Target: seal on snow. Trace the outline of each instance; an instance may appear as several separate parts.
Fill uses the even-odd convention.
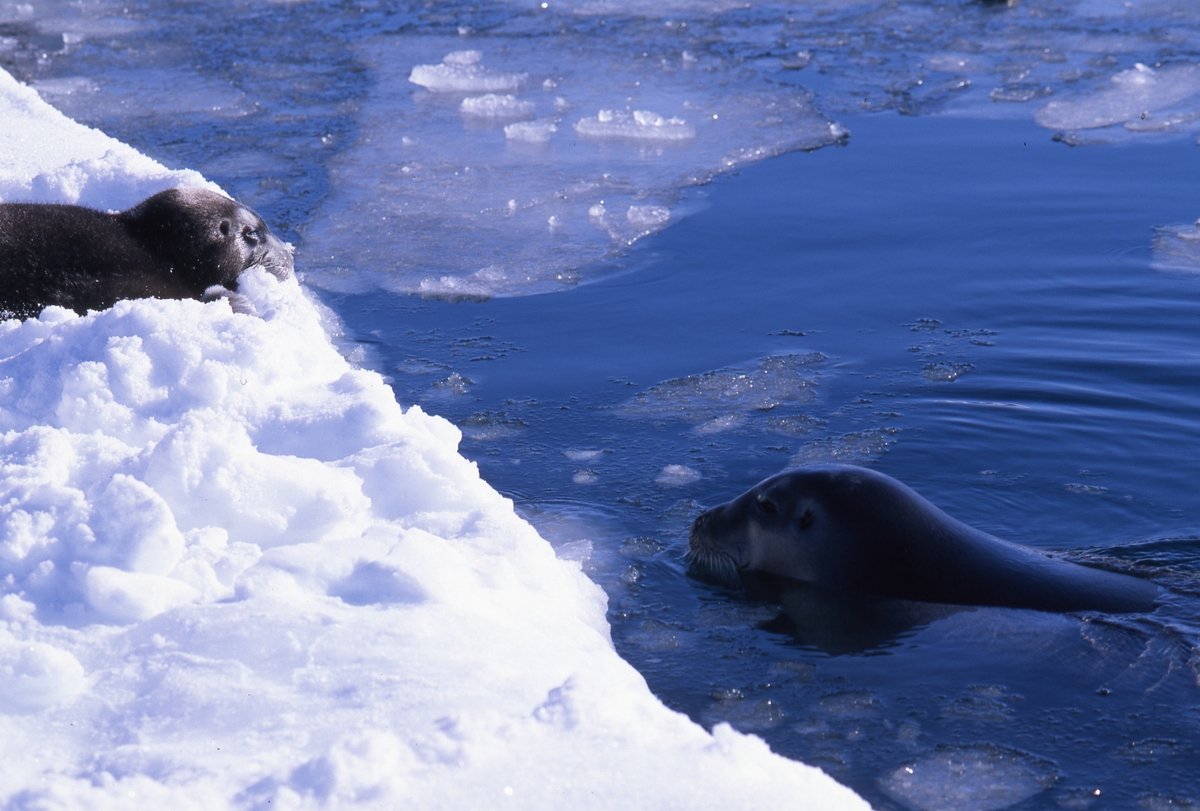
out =
[[[113,214],[73,205],[17,203],[0,204],[0,310],[11,317],[25,318],[38,315],[46,306],[57,305],[82,313],[111,307],[117,300],[150,297],[161,298],[228,299],[236,312],[253,312],[247,300],[236,292],[239,273],[260,266],[282,280],[293,273],[292,247],[272,234],[261,217],[245,206],[212,191],[182,187],[159,192],[126,211]]]

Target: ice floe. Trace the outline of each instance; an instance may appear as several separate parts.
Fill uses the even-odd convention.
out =
[[[1164,67],[1156,70],[1138,62],[1133,68],[1118,73],[1112,77],[1110,86],[1074,98],[1054,99],[1035,112],[1035,121],[1042,126],[1053,129],[1077,130],[1107,127],[1116,124],[1126,124],[1131,129],[1166,129],[1170,124],[1154,124],[1153,113],[1200,94],[1200,65],[1184,64]],[[1191,121],[1200,115],[1200,99],[1184,118],[1175,112],[1176,124]]]

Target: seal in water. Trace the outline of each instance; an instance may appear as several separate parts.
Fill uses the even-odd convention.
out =
[[[849,602],[911,601],[962,606],[990,606],[1064,612],[1093,610],[1112,613],[1151,612],[1161,590],[1156,584],[1135,577],[1088,567],[1049,554],[1009,543],[955,520],[896,479],[868,469],[851,466],[830,466],[795,470],[771,477],[732,501],[702,513],[694,522],[689,541],[694,573],[765,590],[760,596],[777,595],[791,584],[799,588],[815,587],[843,605]]]
[[[38,315],[46,306],[58,305],[80,313],[111,307],[117,300],[143,297],[213,300],[226,297],[236,312],[254,312],[247,299],[236,292],[238,275],[251,267],[261,267],[283,280],[293,273],[292,247],[271,233],[257,213],[220,194],[197,188],[176,188],[157,193],[124,212],[110,214],[80,206],[45,204],[0,203],[0,310],[19,319]]]

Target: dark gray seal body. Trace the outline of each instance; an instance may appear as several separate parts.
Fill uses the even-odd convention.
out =
[[[0,203],[0,311],[11,317],[36,317],[46,306],[57,305],[82,313],[111,307],[117,300],[149,297],[212,300],[226,297],[237,311],[253,310],[236,291],[239,273],[259,265],[281,279],[293,275],[292,248],[270,232],[262,218],[250,209],[222,195],[204,189],[178,188],[157,193],[126,211],[110,214],[79,206],[44,204]]]
[[[1126,575],[1080,565],[1050,554],[1011,544],[953,519],[901,482],[869,469],[850,466],[830,466],[791,471],[769,478],[734,500],[700,514],[691,529],[690,552],[695,566],[713,575],[771,582],[781,580],[817,587],[841,600],[897,600],[967,606],[992,606],[1062,612],[1093,610],[1112,613],[1151,612],[1161,589],[1153,583]]]

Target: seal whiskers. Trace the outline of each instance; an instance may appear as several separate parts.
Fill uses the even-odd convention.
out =
[[[697,549],[693,547],[689,549],[685,556],[685,560],[688,565],[688,574],[696,579],[716,585],[720,585],[736,589],[742,585],[736,565],[729,557],[713,550],[707,549]]]

